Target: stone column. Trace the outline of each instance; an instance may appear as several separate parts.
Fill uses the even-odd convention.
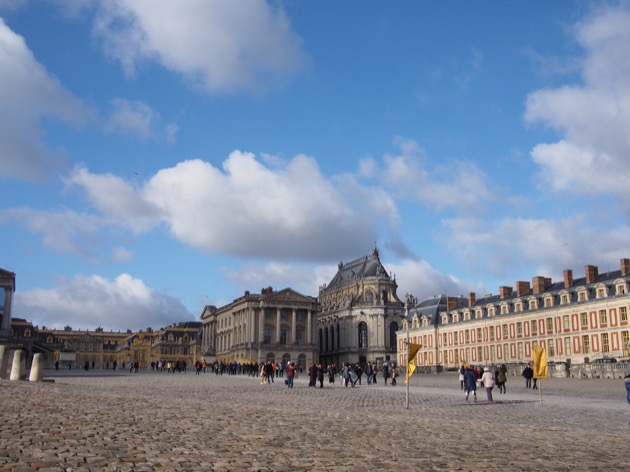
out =
[[[312,312],[309,308],[309,310],[307,310],[307,330],[306,337],[308,341],[309,344],[316,344],[312,338]]]
[[[40,382],[43,380],[42,355],[41,353],[36,353],[34,355],[29,377],[29,381],[34,382]]]
[[[0,379],[5,379],[7,378],[7,374],[9,354],[7,346],[3,345],[0,345]]]
[[[296,321],[297,317],[296,314],[296,310],[294,307],[292,310],[292,320],[291,337],[291,341],[294,346],[297,342],[296,335]]]
[[[276,311],[277,309],[276,318],[276,338],[275,342],[280,344],[280,333],[281,313],[281,308],[277,306]]]
[[[0,327],[0,331],[4,331],[10,334],[11,316],[12,298],[13,290],[9,287],[4,287],[4,304],[3,311],[2,324]]]
[[[20,380],[25,377],[24,358],[25,353],[24,350],[18,349],[14,353],[12,368],[10,378],[12,381],[16,380]]]

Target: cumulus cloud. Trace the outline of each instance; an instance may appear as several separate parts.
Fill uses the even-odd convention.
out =
[[[82,188],[91,204],[102,213],[106,221],[124,225],[139,233],[147,231],[160,224],[166,225],[177,240],[208,251],[244,257],[310,260],[324,260],[362,253],[374,243],[383,225],[393,227],[399,223],[395,203],[387,193],[364,187],[348,176],[327,179],[321,174],[315,159],[301,154],[287,162],[272,168],[260,163],[252,153],[233,151],[220,169],[200,160],[189,160],[159,171],[139,188],[116,176],[91,174],[86,168],[77,168],[64,180],[70,186]]]
[[[44,131],[39,122],[44,118],[50,118],[75,125],[82,125],[87,115],[80,100],[64,89],[57,79],[48,73],[44,67],[37,61],[21,36],[15,34],[0,18],[0,108],[0,176],[26,180],[40,180],[48,177],[66,163],[64,153],[61,149],[52,149],[46,145]]]
[[[616,269],[619,260],[630,255],[630,243],[627,239],[627,235],[630,230],[627,226],[611,230],[607,225],[602,228],[597,227],[594,221],[584,215],[577,215],[557,220],[549,219],[508,218],[494,222],[490,222],[472,218],[455,218],[442,222],[452,232],[447,242],[450,248],[470,271],[503,277],[513,277],[525,267],[533,265],[538,267],[539,274],[527,274],[528,278],[537,275],[551,276],[555,278],[561,277],[564,269],[570,268],[578,261],[607,267],[613,264]]]
[[[128,76],[134,76],[142,61],[155,61],[167,69],[182,75],[192,84],[210,93],[248,91],[258,93],[274,87],[295,75],[309,62],[301,47],[301,40],[292,30],[289,20],[281,8],[262,0],[248,0],[236,2],[226,0],[209,2],[202,0],[188,0],[181,2],[155,2],[151,0],[113,0],[100,5],[94,25],[94,33],[102,42],[105,53],[114,60],[119,62]]]
[[[0,210],[0,224],[15,223],[22,225],[32,232],[42,234],[43,245],[58,252],[80,255],[92,255],[99,245],[102,237],[100,232],[105,226],[99,217],[66,209],[59,211],[42,211],[27,207],[20,207]]]
[[[452,208],[462,211],[468,211],[492,199],[492,194],[488,187],[486,174],[475,163],[460,160],[452,161],[448,165],[432,166],[424,150],[414,139],[398,137],[393,141],[399,153],[385,155],[381,168],[373,158],[363,159],[359,166],[359,174],[364,177],[378,177],[382,180],[380,184],[398,198],[412,200],[437,210]]]
[[[630,64],[630,10],[627,6],[596,11],[592,16],[574,27],[575,38],[585,52],[580,68],[583,84],[537,90],[527,97],[525,119],[529,123],[541,123],[558,132],[562,136],[558,142],[537,144],[531,151],[532,158],[541,168],[540,181],[557,191],[591,195],[616,195],[620,200],[628,217],[630,214],[630,187],[626,184],[630,179],[630,161],[627,157],[630,153]]]
[[[160,114],[143,102],[137,101],[132,101],[118,98],[112,100],[110,113],[106,120],[105,127],[109,131],[122,134],[126,134],[135,136],[145,140],[150,139],[162,139],[169,143],[174,143],[178,129],[177,125],[172,123],[164,124]]]
[[[94,329],[100,326],[106,330],[137,330],[149,327],[158,328],[181,321],[193,320],[197,318],[184,307],[178,300],[155,291],[145,285],[143,281],[128,274],[122,274],[111,280],[96,275],[88,276],[78,276],[72,279],[61,279],[56,287],[49,289],[38,289],[16,292],[14,300],[13,311],[15,316],[31,320],[37,325],[60,329],[69,324],[74,329]]]

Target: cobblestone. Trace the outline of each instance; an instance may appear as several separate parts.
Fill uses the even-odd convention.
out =
[[[628,470],[630,462],[627,451],[630,440],[630,406],[626,402],[623,381],[607,379],[545,379],[542,383],[542,403],[538,391],[525,389],[521,378],[508,378],[508,392],[503,396],[494,388],[494,404],[485,402],[485,391],[479,390],[477,402],[466,402],[455,374],[422,374],[412,377],[407,410],[405,385],[361,385],[354,388],[341,387],[309,388],[305,375],[298,378],[294,389],[287,389],[282,379],[264,386],[255,377],[157,373],[134,374],[94,371],[46,371],[45,378],[54,382],[0,381],[0,470],[79,471],[313,471],[417,470],[438,471],[512,470]]]

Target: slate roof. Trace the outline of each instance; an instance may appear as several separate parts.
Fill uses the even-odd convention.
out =
[[[352,261],[345,264],[341,261],[338,266],[338,271],[329,284],[322,291],[335,290],[348,284],[368,278],[373,278],[390,281],[391,279],[380,260],[378,250],[375,248],[372,254]]]

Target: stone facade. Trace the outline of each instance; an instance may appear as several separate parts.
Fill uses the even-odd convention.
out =
[[[203,325],[202,346],[204,357],[209,361],[215,360],[259,363],[269,360],[277,362],[284,361],[294,361],[302,370],[318,359],[318,349],[316,338],[318,304],[316,298],[303,295],[289,288],[277,292],[269,287],[261,290],[261,294],[253,294],[248,291],[241,297],[222,307],[206,306],[201,315]]]
[[[401,328],[405,313],[404,303],[397,296],[397,282],[387,273],[380,260],[378,250],[374,249],[372,254],[345,264],[340,263],[336,274],[328,285],[320,287],[319,294],[320,311],[318,317],[318,340],[321,361],[326,364],[334,363],[339,366],[346,362],[355,363],[371,361],[381,365],[388,355],[395,359],[396,351],[396,332]]]
[[[12,314],[11,312],[12,304],[12,297],[15,290],[15,273],[10,272],[0,268],[0,289],[4,291],[2,311],[0,314],[0,342],[7,342],[10,334],[10,330]]]
[[[555,283],[549,278],[537,276],[532,279],[532,283],[519,281],[514,289],[508,286],[500,287],[498,295],[487,295],[479,299],[471,292],[467,298],[443,296],[424,301],[411,308],[398,336],[398,363],[406,363],[406,340],[423,345],[416,358],[417,365],[426,369],[456,368],[463,362],[486,365],[501,363],[511,364],[528,363],[532,358],[532,348],[538,346],[544,347],[549,361],[564,368],[574,364],[587,364],[605,357],[628,359],[630,347],[630,325],[628,319],[630,308],[630,260],[622,258],[620,270],[600,274],[597,267],[587,264],[584,277],[574,279],[572,270],[565,270],[563,280]]]

